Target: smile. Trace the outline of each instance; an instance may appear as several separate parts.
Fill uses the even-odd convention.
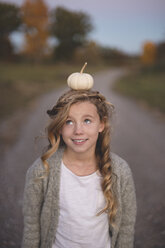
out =
[[[81,144],[85,142],[86,141],[88,140],[86,139],[72,139],[73,142],[77,144]]]

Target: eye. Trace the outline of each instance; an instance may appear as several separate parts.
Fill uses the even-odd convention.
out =
[[[86,124],[90,124],[91,122],[91,120],[90,119],[85,119],[84,121]]]
[[[72,125],[73,123],[73,121],[71,120],[67,120],[66,123],[66,125]]]

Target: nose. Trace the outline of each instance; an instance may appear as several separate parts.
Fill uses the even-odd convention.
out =
[[[74,130],[75,134],[82,134],[83,132],[83,128],[82,123],[76,123],[75,126]]]

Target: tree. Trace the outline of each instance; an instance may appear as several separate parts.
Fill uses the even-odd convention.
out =
[[[157,46],[157,63],[165,65],[165,40],[164,42],[160,42]]]
[[[8,59],[12,56],[13,50],[13,48],[9,38],[9,36],[12,32],[17,30],[20,27],[21,23],[20,9],[16,6],[12,4],[2,3],[0,3],[0,58],[3,59],[7,58]]]
[[[25,39],[26,41],[23,53],[28,57],[33,60],[38,62],[42,60],[47,52],[48,46],[47,47],[48,31],[48,11],[47,7],[43,1],[44,0],[25,0],[25,2],[22,7],[22,11],[24,23],[25,31]]]
[[[57,7],[52,13],[51,18],[51,29],[52,35],[56,37],[58,41],[58,44],[55,51],[55,57],[59,60],[64,60],[62,59],[70,60],[73,56],[74,52],[77,47],[81,47],[85,40],[87,35],[92,29],[92,25],[90,19],[90,17],[86,14],[82,12],[73,12],[61,7]]]
[[[144,43],[143,48],[143,53],[141,57],[142,62],[144,65],[148,65],[149,66],[154,64],[156,59],[156,45],[154,43],[149,41],[149,42]]]

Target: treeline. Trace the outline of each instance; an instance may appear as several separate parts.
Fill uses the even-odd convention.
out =
[[[153,44],[155,43],[148,41],[150,42],[145,42],[143,46],[143,50],[142,54],[140,58],[141,58],[142,65],[147,68],[155,68],[164,69],[165,67],[165,42],[161,42],[157,44]]]
[[[51,61],[55,62],[64,61],[82,63],[86,60],[92,64],[106,63],[113,64],[121,64],[134,59],[134,58],[123,52],[113,48],[100,46],[94,41],[89,40],[88,35],[94,29],[90,16],[83,12],[75,12],[62,7],[58,7],[50,11],[43,0],[29,1],[31,0],[25,0],[23,5],[20,7],[7,3],[0,2],[0,61],[29,61],[38,62]],[[23,46],[16,53],[15,51],[10,36],[15,31],[23,33],[25,42]]]
[[[142,64],[149,66],[156,64],[160,65],[165,64],[165,41],[157,44],[150,42],[145,43],[141,54],[133,56],[114,48],[101,46],[94,41],[89,39],[89,34],[94,29],[91,18],[90,16],[83,12],[78,12],[69,10],[63,7],[58,7],[50,11],[43,0],[25,0],[21,7],[11,4],[3,2],[0,2],[0,61],[15,61],[46,62],[59,62],[63,61],[73,63],[84,63],[85,60],[93,64],[107,63],[111,65],[128,64],[141,61]],[[21,32],[24,36],[24,45],[16,52],[12,43],[11,34],[16,31]]]

